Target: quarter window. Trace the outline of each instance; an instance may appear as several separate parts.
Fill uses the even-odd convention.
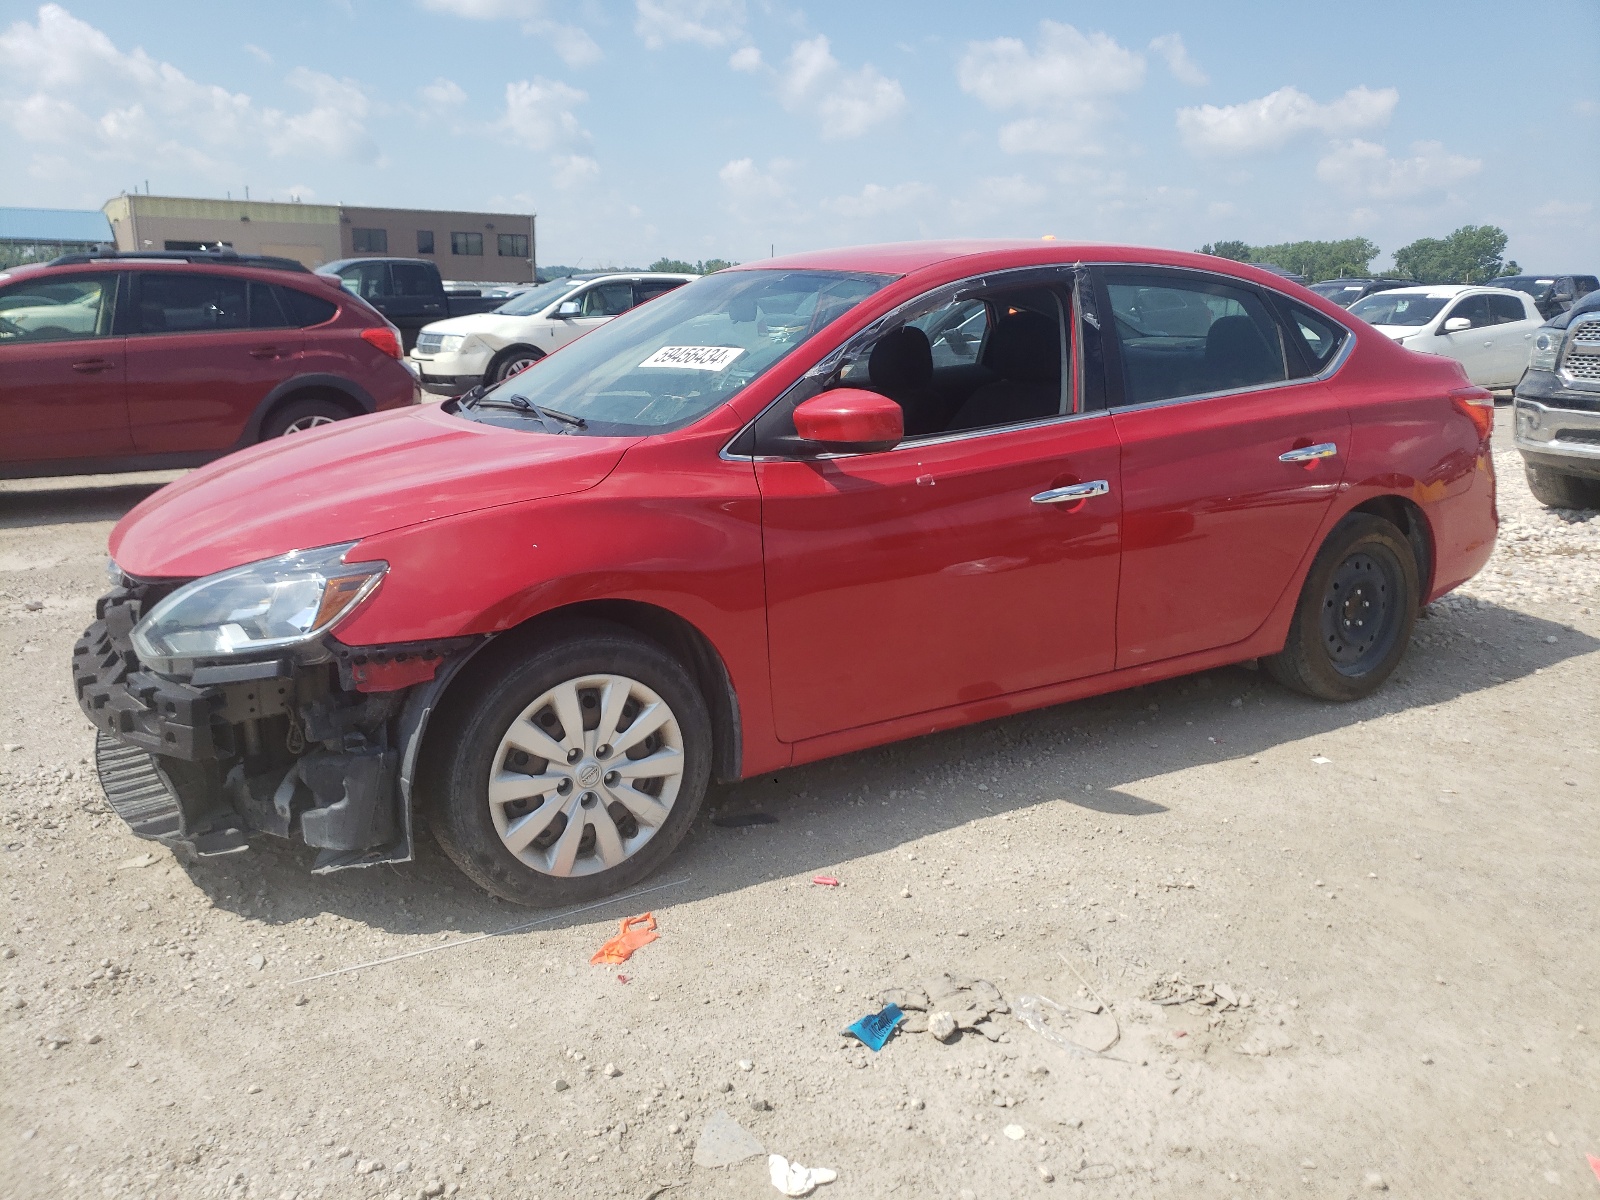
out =
[[[386,254],[388,249],[386,228],[352,228],[352,244],[353,252],[359,254]]]
[[[416,244],[417,254],[435,254],[434,234],[432,230],[418,230],[416,234]]]
[[[78,340],[107,336],[111,330],[112,301],[116,291],[116,274],[62,276],[14,284],[0,292],[0,347],[15,343]]]
[[[1288,375],[1281,331],[1258,292],[1210,278],[1139,272],[1108,272],[1106,280],[1122,364],[1125,404],[1138,404],[1239,390],[1286,380]]]
[[[475,232],[451,232],[451,251],[452,255],[475,256],[483,256],[483,234]]]
[[[338,311],[338,306],[329,300],[292,288],[285,287],[277,289],[291,323],[296,326],[305,327],[319,325],[331,320]]]
[[[1345,328],[1310,309],[1290,304],[1289,309],[1292,326],[1298,337],[1313,374],[1327,366],[1348,336],[1348,332]]]
[[[498,234],[498,255],[504,257],[528,258],[529,240],[526,234]]]
[[[137,317],[137,331],[147,334],[218,331],[243,328],[247,325],[246,280],[213,274],[159,273],[149,272],[141,276]]]

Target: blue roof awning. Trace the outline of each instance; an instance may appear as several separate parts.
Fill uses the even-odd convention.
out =
[[[29,242],[110,243],[113,239],[109,221],[103,212],[96,210],[68,210],[0,207],[0,240]]]

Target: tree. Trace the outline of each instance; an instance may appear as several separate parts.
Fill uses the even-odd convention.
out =
[[[1521,269],[1516,262],[1501,259],[1509,238],[1498,226],[1467,226],[1459,228],[1444,238],[1421,238],[1396,251],[1394,257],[1397,274],[1424,284],[1445,283],[1480,283],[1500,275],[1517,273]]]
[[[1242,241],[1221,241],[1203,246],[1199,252],[1242,262],[1275,265],[1314,282],[1332,278],[1369,275],[1371,270],[1371,262],[1380,252],[1379,247],[1368,239],[1358,237],[1334,241],[1302,241],[1254,247]]]
[[[662,257],[652,264],[648,269],[655,272],[709,274],[738,264],[732,261],[716,258],[691,263],[685,260],[679,260]]]
[[[1235,240],[1233,241],[1220,241],[1204,245],[1197,252],[1240,262],[1250,262],[1252,249],[1246,242]]]

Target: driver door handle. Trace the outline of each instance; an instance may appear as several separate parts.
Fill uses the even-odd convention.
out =
[[[96,373],[113,368],[116,364],[107,359],[98,358],[96,359],[80,360],[71,364],[71,369],[80,373]]]
[[[1279,456],[1279,461],[1286,463],[1300,463],[1335,457],[1338,452],[1337,444],[1329,442],[1310,446],[1289,451]]]
[[[1099,480],[1055,488],[1039,493],[1031,497],[1032,502],[1038,504],[1050,504],[1080,501],[1088,498],[1106,495],[1111,491],[1107,480]]]

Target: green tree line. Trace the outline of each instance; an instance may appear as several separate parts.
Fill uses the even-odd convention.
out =
[[[1502,258],[1509,238],[1500,227],[1466,225],[1443,238],[1421,238],[1395,251],[1395,268],[1381,273],[1385,277],[1405,279],[1424,284],[1447,283],[1480,283],[1501,275],[1519,273],[1518,263]],[[1303,241],[1254,246],[1242,241],[1219,241],[1202,246],[1199,252],[1246,263],[1273,264],[1314,282],[1341,277],[1372,277],[1371,263],[1382,251],[1372,240],[1358,237],[1333,241]]]
[[[578,274],[623,273],[649,271],[653,272],[707,274],[737,265],[734,261],[716,258],[693,262],[662,257],[645,268],[630,266],[597,266],[541,265],[538,270],[539,282],[547,282]]]

